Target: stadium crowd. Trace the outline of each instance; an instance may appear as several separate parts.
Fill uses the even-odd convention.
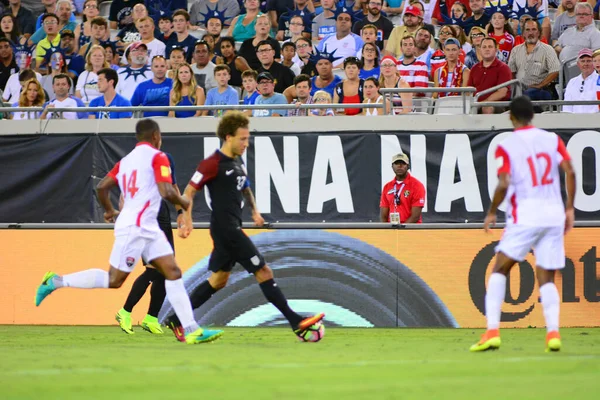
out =
[[[600,3],[566,0],[556,3],[549,0],[323,0],[115,0],[106,2],[99,0],[0,0],[0,86],[3,103],[17,107],[45,107],[43,112],[14,112],[11,119],[54,118],[131,118],[132,112],[52,113],[52,107],[238,105],[383,103],[380,88],[415,88],[415,92],[394,93],[387,111],[396,114],[415,113],[417,101],[430,97],[436,99],[458,95],[452,88],[474,87],[477,93],[517,78],[518,82],[479,97],[478,101],[504,101],[522,93],[534,100],[600,100],[600,34],[595,21]],[[382,108],[349,108],[281,109],[248,109],[247,114],[255,117],[286,116],[382,115]],[[223,111],[153,111],[144,115],[183,118],[206,115],[222,116]],[[558,73],[569,63],[575,64],[581,73],[557,88]],[[577,113],[597,113],[598,105],[564,106],[563,111]],[[425,95],[419,88],[438,87],[448,91]],[[501,113],[503,107],[482,107],[480,113]]]

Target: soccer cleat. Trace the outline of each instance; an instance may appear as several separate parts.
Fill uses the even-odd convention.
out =
[[[217,339],[223,335],[224,331],[220,330],[211,330],[199,328],[192,333],[185,335],[185,342],[188,344],[197,344],[211,342]]]
[[[126,333],[129,334],[133,334],[135,333],[132,328],[131,315],[130,313],[123,309],[122,309],[117,312],[115,318],[119,324],[120,328]]]
[[[492,329],[486,331],[482,336],[479,342],[475,344],[470,347],[470,351],[475,352],[490,350],[495,350],[500,349],[501,341],[498,329]]]
[[[304,331],[313,325],[314,325],[319,322],[324,318],[325,314],[323,313],[319,313],[315,315],[314,316],[303,319],[294,330],[295,335],[301,335],[303,331]]]
[[[35,306],[39,306],[44,299],[50,294],[57,289],[54,284],[52,278],[58,274],[49,271],[45,274],[41,283],[36,292],[35,301]]]
[[[141,327],[145,330],[153,334],[163,334],[164,332],[157,318],[147,314],[141,324]]]
[[[174,335],[178,341],[182,342],[186,342],[185,333],[183,327],[180,325],[178,325],[173,322],[167,322],[167,325],[169,329],[171,329]]]
[[[556,352],[560,351],[562,345],[560,335],[558,331],[552,331],[547,333],[546,340],[546,347],[545,351],[548,352]]]

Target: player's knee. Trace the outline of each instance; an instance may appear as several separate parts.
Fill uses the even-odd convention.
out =
[[[217,291],[222,289],[226,286],[230,274],[228,273],[224,273],[222,271],[214,273],[208,279],[209,283],[213,289],[217,290]]]
[[[110,276],[109,279],[109,288],[120,288],[124,282],[124,280],[117,276]]]
[[[175,265],[173,265],[166,268],[163,268],[163,271],[165,279],[170,280],[176,280],[181,278],[182,276],[181,270]]]
[[[264,265],[264,266],[255,272],[255,276],[258,282],[261,283],[269,280],[274,279],[273,271],[266,265]]]

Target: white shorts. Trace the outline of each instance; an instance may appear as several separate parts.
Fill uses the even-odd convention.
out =
[[[564,234],[564,227],[560,226],[548,227],[538,227],[515,225],[510,224],[506,226],[501,240],[495,250],[502,253],[511,258],[518,261],[523,261],[532,248],[536,259],[536,265],[547,270],[563,269],[565,265]]]
[[[137,227],[130,227],[120,232],[115,232],[115,240],[109,261],[111,266],[124,272],[131,273],[137,263],[142,256],[149,262],[157,258],[168,255],[173,254],[172,248],[163,231],[153,232],[144,231]]]

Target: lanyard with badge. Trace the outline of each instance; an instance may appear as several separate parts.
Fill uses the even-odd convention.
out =
[[[405,186],[405,182],[399,182],[397,181],[394,185],[394,189],[393,193],[394,197],[394,212],[390,213],[390,222],[395,225],[399,225],[400,223],[400,214],[397,208],[401,203],[401,195]],[[399,184],[401,183],[400,187],[398,188],[397,184]]]

